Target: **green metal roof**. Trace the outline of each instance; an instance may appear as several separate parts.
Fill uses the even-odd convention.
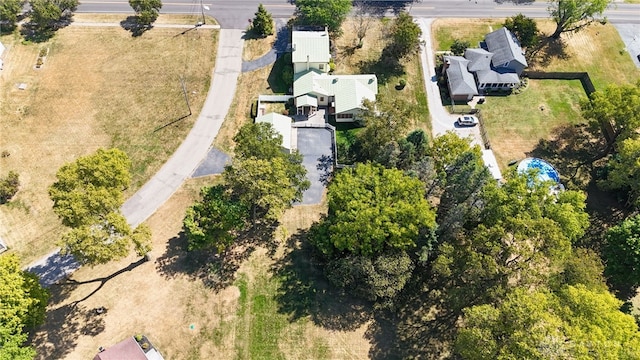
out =
[[[309,94],[319,96],[335,96],[335,112],[340,113],[361,107],[363,99],[368,99],[374,101],[378,90],[377,78],[374,74],[356,75],[329,75],[313,69],[296,75],[294,79],[294,96],[296,97]]]
[[[330,58],[329,36],[327,31],[292,31],[292,63],[303,63],[308,61],[312,63],[328,63]]]

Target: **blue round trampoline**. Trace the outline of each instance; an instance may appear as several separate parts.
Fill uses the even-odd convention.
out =
[[[526,158],[520,162],[517,168],[518,173],[527,173],[531,169],[538,169],[538,178],[542,181],[553,181],[560,185],[560,178],[559,174],[550,164],[543,160],[538,158]]]

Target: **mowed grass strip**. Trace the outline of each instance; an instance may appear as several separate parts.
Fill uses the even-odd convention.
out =
[[[585,121],[580,112],[579,101],[587,96],[578,80],[530,80],[528,88],[520,94],[514,94],[507,96],[487,96],[486,104],[478,106],[482,111],[490,142],[499,163],[504,167],[512,160],[522,159],[528,152],[532,151],[541,139],[550,139],[558,127],[568,124],[577,124]],[[575,34],[566,34],[562,36],[564,47],[546,46],[531,62],[530,70],[553,72],[588,72],[597,90],[609,84],[633,83],[640,78],[640,71],[635,66],[627,53],[620,50],[625,47],[613,25],[596,23]],[[454,39],[468,40],[474,48],[485,34],[502,26],[503,20],[489,19],[485,20],[437,19],[433,25],[436,50],[448,50]],[[552,21],[538,21],[538,25],[543,34],[550,34],[555,27]]]
[[[6,35],[0,39],[8,48],[4,56],[5,68],[1,73],[0,92],[0,151],[7,150],[11,156],[0,159],[0,167],[4,172],[15,171],[20,175],[21,187],[12,205],[0,207],[0,237],[27,262],[52,250],[63,229],[52,211],[47,189],[55,180],[55,174],[60,166],[101,147],[117,147],[125,151],[133,161],[133,184],[126,194],[130,195],[155,173],[183,140],[197,117],[209,87],[217,43],[217,31],[200,29],[177,36],[180,30],[156,28],[137,38],[121,28],[68,27],[60,30],[50,42],[24,45],[18,35]],[[34,69],[40,51],[49,51],[41,69]],[[180,119],[189,113],[182,88],[181,77],[184,81],[193,115]],[[26,84],[26,90],[17,89],[20,83]]]

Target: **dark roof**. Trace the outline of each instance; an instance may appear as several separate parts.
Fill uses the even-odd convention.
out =
[[[476,72],[476,74],[479,83],[483,84],[492,83],[498,83],[517,84],[521,81],[518,76],[515,72],[500,72],[493,70],[483,70]]]
[[[101,352],[96,355],[93,360],[148,360],[144,352],[140,347],[133,337],[129,337],[131,338],[126,339],[121,342],[116,344]]]
[[[444,59],[449,64],[446,70],[450,91],[452,96],[459,95],[478,95],[476,84],[473,75],[468,71],[467,67],[469,60],[459,56],[445,56]]]
[[[527,63],[523,51],[514,35],[510,31],[505,28],[502,28],[485,35],[485,41],[488,51],[494,54],[492,61],[493,65],[496,67],[502,66],[504,64],[515,60],[526,67]]]
[[[468,68],[469,71],[473,72],[481,70],[487,70],[491,68],[491,61],[493,54],[483,49],[477,48],[471,48],[465,50],[464,57],[470,61]]]

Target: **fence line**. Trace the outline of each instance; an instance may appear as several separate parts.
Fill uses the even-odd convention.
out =
[[[587,72],[552,72],[530,71],[524,71],[521,75],[532,79],[546,79],[569,80],[580,80],[585,93],[589,96],[596,91],[594,86]]]

